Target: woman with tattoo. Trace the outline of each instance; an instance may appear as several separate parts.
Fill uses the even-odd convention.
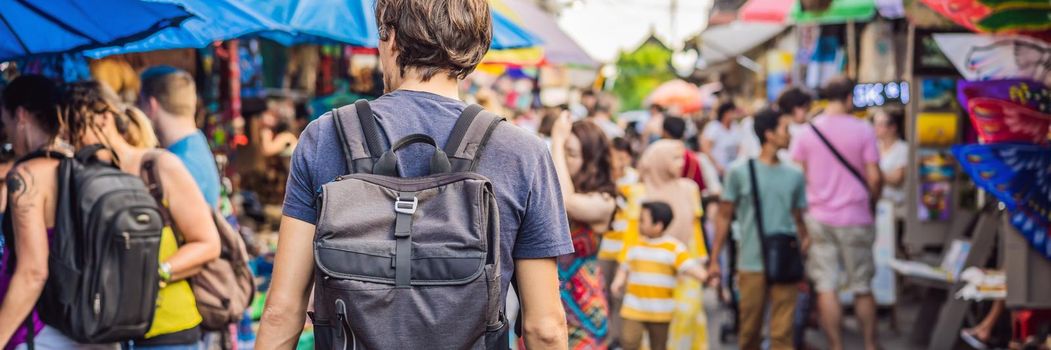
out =
[[[7,244],[0,268],[0,344],[6,349],[24,349],[29,330],[33,332],[35,347],[42,349],[116,349],[118,344],[88,345],[77,344],[54,329],[43,324],[33,310],[48,278],[49,241],[55,222],[56,201],[58,196],[57,177],[58,158],[42,157],[19,162],[7,174],[6,187],[8,194],[7,211],[10,222],[10,232],[5,232]],[[12,145],[15,156],[22,157],[38,151],[48,151],[69,154],[72,149],[58,138],[60,124],[57,109],[58,88],[53,82],[42,76],[26,75],[13,80],[3,92],[2,121],[5,135]]]
[[[220,253],[220,242],[216,227],[210,218],[209,207],[194,180],[179,158],[164,150],[147,148],[134,144],[128,140],[142,140],[145,135],[152,133],[147,120],[136,113],[129,113],[128,108],[122,105],[114,93],[96,81],[89,81],[69,84],[62,98],[62,114],[72,142],[78,149],[87,145],[102,144],[107,148],[97,156],[113,161],[121,170],[141,177],[144,159],[153,158],[164,199],[161,203],[170,214],[171,226],[163,230],[160,248],[160,264],[158,272],[163,282],[158,295],[158,303],[151,328],[143,338],[130,341],[130,349],[199,349],[201,334],[199,327],[201,319],[192,291],[186,279],[199,272],[205,264],[217,258]],[[177,232],[182,238],[176,239]]]

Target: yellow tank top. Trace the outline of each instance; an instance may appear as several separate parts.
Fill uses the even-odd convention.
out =
[[[150,329],[144,337],[147,339],[161,335],[170,334],[194,328],[201,323],[202,318],[197,308],[195,298],[190,284],[185,280],[169,283],[159,290],[156,302],[156,309],[153,321]],[[159,255],[159,262],[163,262],[173,255],[178,249],[178,244],[173,230],[169,227],[165,227],[162,232]]]

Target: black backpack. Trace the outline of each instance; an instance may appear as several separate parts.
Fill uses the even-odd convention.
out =
[[[23,158],[19,162],[42,157],[55,157],[61,159],[58,169],[58,196],[54,232],[50,240],[49,275],[36,309],[43,321],[78,343],[106,343],[140,338],[145,335],[152,323],[160,280],[157,270],[161,233],[164,226],[160,210],[140,178],[122,171],[110,163],[100,161],[95,154],[104,147],[96,145],[86,147],[71,158],[55,152],[39,152]],[[14,247],[10,215],[5,213],[5,235]]]

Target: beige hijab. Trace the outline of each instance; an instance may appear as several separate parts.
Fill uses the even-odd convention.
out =
[[[685,148],[681,141],[661,140],[650,145],[643,154],[639,163],[639,171],[642,182],[645,187],[645,196],[642,201],[661,201],[666,203],[673,209],[674,219],[665,233],[688,245],[694,234],[696,216],[700,211],[699,191],[695,183],[681,177],[681,173],[673,173],[672,162],[684,162]]]

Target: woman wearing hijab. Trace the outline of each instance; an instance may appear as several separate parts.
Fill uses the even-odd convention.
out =
[[[639,169],[644,193],[640,196],[643,201],[659,201],[667,203],[672,207],[674,218],[666,231],[667,235],[676,239],[688,246],[691,254],[694,258],[707,259],[707,251],[700,227],[701,207],[700,192],[696,184],[692,180],[681,177],[684,164],[685,145],[680,141],[670,140],[660,140],[650,145],[640,159]],[[671,326],[668,349],[699,349],[707,347],[706,321],[701,303],[702,293],[700,282],[687,278],[682,278],[675,289],[676,310]],[[632,243],[638,240],[637,233],[632,239]],[[625,247],[630,245],[626,238]]]
[[[560,257],[558,262],[559,276],[563,282],[562,299],[566,311],[569,330],[569,349],[605,349],[609,346],[608,303],[605,291],[606,284],[597,259],[600,235],[608,231],[616,208],[616,186],[613,179],[609,141],[600,127],[588,121],[571,123],[568,112],[563,112],[552,128],[552,156],[571,226],[574,253]]]

